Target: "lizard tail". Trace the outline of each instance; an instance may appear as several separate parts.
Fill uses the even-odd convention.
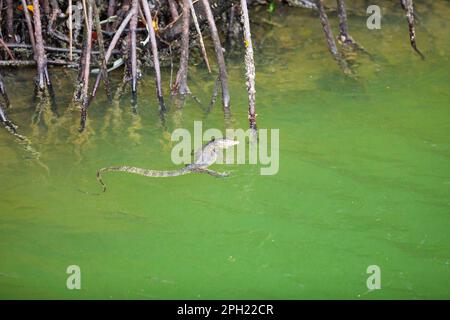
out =
[[[185,167],[180,169],[174,170],[157,170],[145,169],[136,167],[124,166],[120,166],[118,167],[108,167],[102,168],[97,171],[97,180],[102,186],[104,193],[106,190],[106,185],[102,179],[102,173],[107,172],[126,172],[140,175],[148,177],[167,177],[178,176],[186,174],[192,171],[189,167]]]

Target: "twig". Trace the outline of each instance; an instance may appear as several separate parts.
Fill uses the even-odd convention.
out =
[[[72,0],[70,0],[68,1],[69,21],[68,25],[69,31],[69,61],[72,61],[73,57],[73,32],[72,9],[73,11],[72,4]]]
[[[174,0],[168,0],[169,7],[170,13],[171,11],[172,20],[174,20],[178,19],[179,16],[176,3]]]
[[[180,60],[180,64],[178,72],[176,78],[175,83],[172,88],[172,94],[178,93],[182,95],[190,93],[190,91],[187,85],[188,62],[189,58],[189,31],[190,15],[189,0],[183,0],[183,10],[182,14],[183,26],[183,30],[181,44]]]
[[[34,16],[34,20],[35,40],[36,44],[35,59],[37,62],[37,89],[42,92],[45,90],[47,85],[50,85],[50,80],[48,76],[47,67],[47,60],[45,54],[44,44],[42,34],[42,29],[40,11],[40,7],[39,0],[33,0]]]
[[[329,50],[334,58],[339,64],[345,74],[351,74],[351,71],[346,61],[342,57],[337,48],[336,45],[333,34],[331,30],[327,15],[324,8],[323,0],[315,0],[319,11],[320,19],[323,29]]]
[[[32,23],[30,14],[28,9],[26,0],[21,0],[22,6],[23,6],[23,10],[25,17],[26,22],[29,34],[31,44],[34,52],[36,51],[36,47],[34,35],[34,28]]]
[[[131,92],[133,101],[136,101],[137,97],[137,64],[136,31],[138,16],[138,0],[132,0],[132,7],[131,9],[133,13],[132,17],[130,21],[130,47],[131,53],[130,51],[131,65]]]
[[[32,45],[24,44],[6,43],[7,48],[13,48],[11,49],[18,48],[33,49]],[[50,52],[61,52],[66,53],[70,51],[69,49],[65,48],[52,47],[48,46],[44,46],[45,51]],[[78,49],[72,49],[72,53],[82,54],[82,50]],[[92,51],[91,54],[100,54],[100,51]],[[112,53],[119,53],[119,51],[114,49]]]
[[[88,19],[88,15],[87,11],[88,11],[87,7],[86,0],[82,0],[83,11],[83,15],[85,27],[87,27],[89,24]]]
[[[413,0],[400,0],[402,6],[406,13],[406,16],[408,24],[410,41],[411,46],[421,58],[423,60],[425,60],[425,57],[417,47],[416,40],[415,26],[414,9]]]
[[[320,21],[322,25],[325,35],[327,42],[328,47],[331,53],[335,58],[339,56],[339,54],[330,25],[328,19],[327,15],[324,9],[323,2],[323,0],[316,0],[317,6],[319,10],[320,17]]]
[[[14,35],[13,17],[14,11],[14,7],[13,0],[7,0],[7,4],[6,13],[7,17],[6,18],[6,27],[7,35],[8,39],[12,40],[13,38],[15,42]]]
[[[89,103],[89,98],[88,94],[89,86],[90,62],[91,56],[92,38],[93,18],[93,4],[94,0],[88,0],[87,8],[87,12],[85,12],[86,32],[85,31],[86,41],[86,52],[84,68],[83,72],[82,93],[81,97],[82,105],[80,125],[80,131],[84,130],[86,124],[87,114],[87,110]]]
[[[163,42],[168,43],[180,38],[182,34],[183,30],[183,22],[181,18],[179,18],[173,21],[165,27],[159,30],[159,37]],[[210,2],[211,6],[214,16],[219,16],[231,7],[235,1],[211,0]],[[194,1],[193,4],[196,11],[199,24],[201,26],[206,23],[207,23],[207,19],[205,9],[201,1]]]
[[[189,0],[189,3],[190,9],[195,27],[198,35],[200,44],[201,52],[209,73],[211,73],[211,70],[207,54],[204,43],[203,38],[198,21],[194,6],[192,0]]]
[[[230,99],[228,87],[228,79],[223,52],[223,49],[221,45],[220,40],[212,11],[210,6],[208,0],[201,0],[205,10],[205,12],[210,30],[212,39],[214,44],[219,70],[220,79],[222,87],[222,101],[224,108],[230,108]]]
[[[142,0],[141,2],[146,21],[150,36],[150,40],[149,45],[152,53],[153,61],[155,72],[156,92],[158,97],[159,105],[161,111],[165,111],[166,109],[164,101],[162,88],[161,77],[160,65],[159,60],[159,54],[156,40],[155,31],[153,26],[151,14],[149,6],[147,0]]]
[[[344,0],[337,0],[337,10],[339,18],[339,30],[340,30],[338,38],[338,42],[343,45],[348,47],[351,49],[355,49],[359,50],[367,55],[372,59],[373,58],[371,54],[351,37],[348,31],[347,16],[347,12]]]
[[[133,12],[130,10],[125,18],[117,30],[105,54],[105,62],[108,63],[109,59],[110,58],[112,53],[126,26],[131,19]],[[100,72],[97,76],[96,80],[91,96],[92,98],[95,97],[98,86],[101,79],[101,74]]]
[[[246,0],[241,0],[242,21],[244,28],[244,43],[246,51],[245,56],[245,60],[246,70],[248,97],[249,101],[248,116],[249,121],[250,129],[256,130],[256,124],[255,101],[255,66],[254,62],[252,41],[251,37],[249,17]]]
[[[343,44],[353,44],[353,39],[349,36],[348,31],[347,18],[344,0],[337,0],[337,7],[339,19],[339,30],[340,30],[338,38]]]
[[[94,21],[95,27],[97,34],[97,38],[99,49],[100,54],[99,56],[100,64],[100,68],[102,75],[104,83],[106,95],[109,101],[111,99],[111,95],[110,90],[108,73],[107,66],[105,58],[105,52],[104,41],[101,27],[100,22],[100,17],[98,8],[94,0],[93,5]]]
[[[21,67],[34,66],[38,63],[34,60],[0,60],[0,67]],[[64,66],[77,67],[78,65],[77,63],[68,61],[60,60],[47,60],[47,65]]]

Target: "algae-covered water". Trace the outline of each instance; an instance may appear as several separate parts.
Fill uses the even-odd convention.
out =
[[[355,59],[357,78],[344,77],[327,50],[319,21],[314,13],[302,9],[280,8],[269,14],[264,7],[252,11],[257,73],[257,108],[259,128],[280,129],[279,170],[276,175],[260,175],[260,165],[213,165],[213,169],[232,172],[226,180],[202,174],[156,179],[112,172],[106,176],[108,191],[98,196],[87,194],[101,191],[94,174],[99,167],[124,164],[156,169],[177,168],[171,161],[171,134],[177,127],[193,131],[194,120],[202,120],[204,129],[247,128],[247,100],[241,52],[232,53],[228,63],[233,117],[225,123],[220,98],[209,114],[205,114],[214,85],[215,76],[207,74],[203,65],[191,65],[189,85],[201,103],[188,99],[181,107],[166,97],[170,109],[163,124],[157,108],[152,70],[146,71],[139,85],[137,114],[132,113],[128,91],[119,102],[108,103],[102,91],[90,107],[88,129],[82,134],[78,133],[79,111],[67,111],[73,90],[76,71],[51,69],[56,93],[56,109],[43,111],[39,123],[32,124],[35,105],[32,99],[32,70],[3,70],[13,109],[8,113],[32,143],[34,154],[5,130],[0,130],[0,298],[203,299],[229,298],[262,299],[392,299],[450,299],[450,40],[450,2],[436,1],[426,6],[424,1],[417,4],[420,21],[417,32],[418,45],[427,57],[423,62],[409,47],[406,23],[401,8],[380,0],[383,13],[381,30],[367,30],[365,10],[362,5],[350,13],[350,33],[373,55],[372,59],[360,53]],[[69,265],[78,265],[81,272],[81,290],[69,290],[66,286]],[[369,290],[366,283],[370,265],[378,266],[381,273],[381,289]],[[167,94],[170,69],[166,68],[163,74]],[[337,25],[335,14],[329,14],[333,27]],[[120,70],[116,75],[115,85],[120,79]]]

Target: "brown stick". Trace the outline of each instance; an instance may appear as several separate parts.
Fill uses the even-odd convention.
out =
[[[189,0],[183,0],[183,11],[182,15],[183,23],[183,29],[180,58],[180,64],[178,72],[176,78],[175,83],[172,89],[172,93],[178,93],[183,95],[189,93],[189,89],[187,85],[188,62],[189,56],[189,29],[190,15]]]
[[[100,17],[98,8],[94,0],[93,5],[94,21],[95,27],[97,34],[97,38],[99,49],[100,54],[99,55],[100,64],[100,68],[104,82],[105,89],[106,95],[108,99],[111,99],[111,95],[110,91],[109,80],[106,61],[105,58],[105,51],[103,35],[101,26],[100,21]]]
[[[116,1],[114,0],[109,0],[107,13],[108,17],[108,18],[114,16],[115,14],[116,5]],[[111,28],[112,24],[110,23],[108,23],[107,27],[107,31],[111,31]]]
[[[168,0],[169,7],[172,18],[173,21],[177,19],[179,16],[177,8],[177,6],[174,0]]]
[[[340,30],[338,38],[338,42],[344,46],[348,46],[353,49],[357,49],[366,54],[372,59],[373,58],[370,53],[352,38],[348,31],[347,16],[345,4],[345,0],[337,0],[337,8],[339,19],[339,30]]]
[[[130,21],[130,34],[129,32],[130,40],[130,47],[131,53],[130,51],[131,65],[131,89],[132,99],[136,102],[137,94],[137,54],[136,49],[137,51],[136,40],[136,32],[138,16],[138,0],[132,0],[132,5],[131,9],[133,13],[132,17]]]
[[[86,4],[86,0],[82,0],[83,11],[83,15],[85,26],[86,27],[87,27],[89,23],[88,20],[88,16],[87,11],[88,9]],[[86,30],[85,31],[86,33]]]
[[[411,46],[421,58],[424,61],[425,57],[417,47],[416,40],[415,26],[414,9],[413,0],[400,0],[402,6],[406,13],[406,16],[408,24],[410,41]]]
[[[29,34],[30,40],[31,45],[32,44],[33,49],[34,53],[36,51],[36,47],[34,35],[34,28],[32,23],[30,14],[28,9],[26,0],[21,0],[22,6],[23,6],[23,10],[25,17]]]
[[[351,74],[351,70],[349,68],[347,63],[341,56],[337,48],[331,28],[329,23],[328,18],[323,5],[323,0],[316,0],[316,4],[319,11],[320,21],[322,25],[329,51],[330,51],[333,57],[339,64],[345,74]]]
[[[7,0],[6,15],[7,15],[6,22],[7,36],[10,41],[12,40],[15,41],[14,37],[13,18],[14,9],[13,0]]]
[[[69,30],[69,61],[72,61],[73,57],[73,20],[72,13],[73,9],[72,4],[72,0],[69,0],[68,6],[69,16],[69,22],[68,26]]]
[[[216,55],[219,68],[219,74],[222,87],[222,100],[224,108],[230,108],[230,99],[228,87],[228,80],[224,57],[223,53],[223,49],[221,45],[220,40],[212,11],[211,10],[208,0],[201,0],[204,7],[210,30],[212,39],[214,44]]]
[[[105,62],[108,63],[109,59],[110,58],[112,53],[126,26],[131,19],[133,13],[130,9],[128,13],[128,14],[122,22],[121,24],[114,35],[113,39],[112,39],[108,48],[105,54]],[[97,76],[96,80],[91,96],[92,98],[95,97],[98,86],[102,76],[100,72]]]
[[[255,66],[253,54],[253,49],[250,28],[249,16],[247,6],[247,0],[241,0],[242,20],[244,32],[244,42],[246,50],[245,57],[246,72],[247,82],[246,81],[247,86],[249,103],[248,114],[250,129],[256,130],[256,123],[255,100]]]
[[[21,67],[36,66],[36,63],[37,64],[35,60],[0,60],[0,67]],[[77,67],[78,65],[79,64],[73,62],[61,60],[47,60],[47,65],[64,66]]]
[[[350,37],[348,33],[347,18],[345,5],[344,0],[337,0],[337,5],[339,20],[339,29],[340,31],[339,36],[339,40],[344,44],[352,44],[353,42],[352,38]]]
[[[85,1],[83,1],[83,16],[84,26],[83,30],[84,30],[83,36],[82,47],[81,55],[79,63],[78,72],[75,90],[73,97],[73,101],[77,103],[77,104],[81,106],[83,101],[82,97],[83,83],[85,66],[86,62],[87,48],[87,28],[86,26],[87,22],[87,18],[84,17],[87,15],[87,9],[85,5]],[[80,21],[81,23],[81,16]]]
[[[33,0],[34,18],[35,41],[36,43],[35,59],[37,63],[37,89],[44,92],[46,85],[50,83],[50,79],[48,78],[47,65],[47,59],[45,53],[43,39],[42,34],[42,30],[39,0]]]
[[[316,0],[320,16],[320,21],[322,25],[325,36],[327,41],[328,47],[333,57],[337,57],[339,54],[334,38],[328,19],[327,15],[324,8],[323,1],[324,0]]]
[[[44,46],[45,51],[48,52],[70,52],[70,49],[65,48],[61,48],[48,46]],[[32,49],[34,48],[30,45],[26,44],[6,43],[5,45],[9,48],[21,48]],[[82,50],[78,49],[72,49],[72,53],[78,53],[78,54],[82,53]],[[100,54],[100,51],[92,51],[91,53],[92,55],[96,54]],[[116,50],[113,50],[113,53],[117,53],[120,51]]]
[[[194,6],[192,0],[189,0],[190,9],[192,16],[193,21],[199,38],[201,52],[209,73],[211,73],[211,70],[209,62],[207,53],[205,47],[202,34],[201,31],[198,21]]]
[[[147,0],[141,0],[143,10],[147,23],[150,35],[150,40],[149,44],[152,54],[155,71],[156,92],[158,97],[160,110],[165,111],[165,107],[162,89],[159,56],[155,33],[153,25],[152,20],[150,9]]]
[[[181,37],[183,28],[183,23],[182,19],[177,19],[164,28],[159,30],[159,37],[167,43],[169,43]],[[211,7],[214,16],[221,16],[221,14],[230,8],[236,1],[210,0]],[[205,10],[203,5],[200,0],[193,3],[197,16],[200,27],[207,22]]]
[[[84,68],[83,72],[82,93],[81,97],[82,105],[80,127],[80,131],[84,130],[86,124],[87,114],[87,110],[89,103],[89,97],[88,93],[89,85],[90,63],[91,55],[92,39],[93,17],[93,4],[94,0],[87,0],[87,12],[85,12],[86,16],[86,29],[85,33],[86,39],[86,52]]]

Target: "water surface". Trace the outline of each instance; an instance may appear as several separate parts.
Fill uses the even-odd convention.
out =
[[[57,298],[194,299],[198,298],[307,299],[311,298],[388,299],[450,298],[449,248],[450,210],[450,44],[448,36],[450,3],[437,0],[429,11],[422,2],[417,5],[421,20],[417,33],[418,43],[427,58],[424,62],[409,47],[406,23],[401,9],[382,1],[384,16],[381,30],[372,31],[365,28],[365,14],[350,14],[351,34],[373,55],[372,59],[362,55],[357,56],[357,78],[345,78],[327,51],[318,18],[307,10],[286,8],[269,15],[264,8],[254,13],[253,29],[256,53],[258,127],[280,129],[280,170],[276,176],[261,176],[257,165],[215,165],[214,169],[232,171],[232,177],[220,180],[203,174],[163,179],[152,179],[128,174],[110,174],[104,178],[110,187],[105,194],[94,196],[79,191],[98,192],[95,170],[108,165],[126,164],[156,169],[176,168],[170,159],[172,130],[179,127],[193,130],[193,120],[203,120],[203,128],[247,128],[247,101],[241,52],[233,53],[228,64],[232,102],[232,119],[225,123],[219,100],[209,114],[204,114],[214,86],[215,75],[208,75],[201,64],[190,68],[190,86],[202,104],[188,98],[182,108],[169,101],[170,109],[163,124],[157,110],[152,70],[147,71],[139,85],[139,102],[135,116],[131,111],[129,92],[118,102],[109,105],[101,91],[90,109],[87,131],[78,134],[79,113],[67,110],[73,89],[74,71],[50,70],[55,81],[57,109],[43,112],[39,124],[33,124],[32,71],[16,70],[6,72],[6,83],[13,106],[10,116],[30,140],[39,157],[28,151],[4,130],[0,130],[0,298]],[[66,267],[79,264],[82,275],[82,290],[66,289]],[[382,275],[382,290],[369,291],[366,286],[368,265],[379,265]],[[170,69],[165,69],[163,75],[167,92]],[[337,27],[336,17],[331,13],[332,25]]]

